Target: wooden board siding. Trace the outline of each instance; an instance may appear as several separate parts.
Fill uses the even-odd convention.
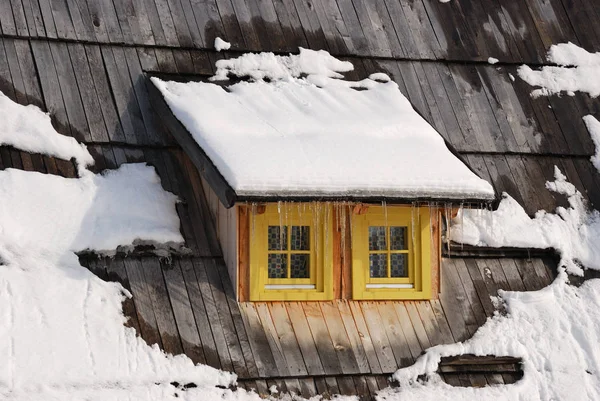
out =
[[[150,107],[148,74],[161,74],[178,79],[200,78],[212,73],[213,51],[165,49],[108,45],[57,43],[37,39],[27,40],[0,37],[0,90],[23,104],[36,104],[49,111],[59,132],[92,143],[112,143],[145,146],[170,146],[176,144]],[[372,72],[383,71],[390,75],[417,109],[458,152],[468,153],[569,156],[586,157],[595,152],[586,128],[579,117],[589,114],[597,114],[600,109],[598,101],[581,94],[571,97],[530,98],[531,87],[519,79],[512,81],[509,75],[517,76],[516,66],[414,61],[347,58],[357,66],[356,79],[361,79]]]
[[[102,278],[121,282],[134,296],[125,302],[124,311],[130,319],[130,323],[148,343],[156,343],[169,352],[184,353],[197,362],[236,372],[241,386],[258,389],[263,395],[272,383],[283,389],[296,388],[311,396],[334,388],[352,394],[365,395],[389,385],[388,378],[400,367],[408,366],[427,348],[434,345],[466,340],[495,311],[489,299],[500,290],[538,290],[553,281],[555,265],[549,260],[536,259],[519,261],[495,259],[442,259],[442,289],[439,300],[425,301],[362,301],[342,300],[304,303],[294,302],[235,302],[227,268],[221,258],[175,257],[170,262],[151,257],[82,259],[89,269]]]
[[[342,300],[323,303],[235,303],[235,259],[240,261],[240,275],[247,267],[245,249],[232,245],[250,229],[235,217],[235,209],[224,210],[186,154],[163,125],[163,116],[151,107],[149,74],[181,80],[201,80],[214,73],[213,63],[219,58],[236,57],[246,50],[297,52],[298,46],[328,50],[356,65],[350,79],[361,79],[374,72],[386,71],[425,119],[430,122],[480,176],[490,181],[498,193],[505,191],[523,204],[528,214],[566,204],[564,199],[546,190],[545,181],[552,179],[555,164],[595,208],[600,208],[600,176],[588,160],[595,150],[581,117],[590,113],[600,118],[600,101],[578,93],[574,96],[530,98],[531,87],[517,77],[516,70],[521,63],[543,63],[550,44],[569,41],[600,52],[600,2],[592,0],[526,0],[441,3],[437,0],[275,0],[177,0],[0,0],[0,90],[19,104],[34,104],[49,112],[57,131],[85,142],[96,161],[94,172],[133,162],[146,162],[155,167],[164,188],[182,199],[177,207],[182,233],[192,254],[167,263],[152,256],[86,260],[86,265],[103,279],[118,281],[134,295],[122,304],[129,323],[150,345],[155,343],[168,352],[187,354],[192,360],[239,374],[241,386],[265,394],[271,385],[309,397],[316,394],[359,394],[367,399],[389,384],[390,372],[413,361],[428,346],[467,339],[494,310],[489,298],[499,289],[519,291],[539,289],[553,279],[551,260],[458,258],[444,259],[439,274],[440,298],[422,302],[356,302],[350,300],[349,247],[338,249],[341,267],[335,290]],[[74,178],[77,173],[72,162],[0,146],[0,170],[14,168]],[[461,376],[447,379],[452,384],[503,383],[503,376]],[[230,52],[217,53],[212,49],[216,35],[233,42]],[[490,55],[502,61],[493,67],[485,62]],[[348,226],[335,232],[341,238],[350,234]]]
[[[542,62],[550,44],[570,41],[585,46],[592,51],[598,51],[600,31],[593,23],[600,13],[600,6],[594,0],[548,0],[515,0],[505,4],[487,0],[462,4],[455,2],[441,4],[436,0],[367,1],[315,0],[309,4],[301,1],[260,1],[248,0],[199,2],[187,0],[167,3],[159,0],[127,2],[112,0],[82,0],[77,2],[5,0],[0,9],[0,25],[2,34],[18,37],[48,38],[73,41],[195,48],[212,48],[215,37],[219,36],[232,42],[233,48],[239,50],[288,52],[296,51],[298,45],[328,50],[335,54],[404,58],[471,60],[486,60],[489,55],[508,62]]]
[[[416,108],[457,150],[477,173],[491,182],[499,193],[506,191],[524,205],[527,212],[531,214],[540,209],[551,210],[565,202],[544,189],[545,181],[552,178],[554,164],[558,166],[581,191],[594,207],[600,207],[600,181],[588,159],[595,151],[581,117],[590,113],[599,117],[600,101],[578,93],[575,97],[530,98],[529,94],[532,88],[519,79],[513,82],[508,74],[516,75],[516,66],[394,60],[349,58],[356,66],[355,79],[362,78],[372,72],[383,70],[391,75]],[[178,145],[149,108],[147,73],[168,72],[167,76],[180,79],[199,78],[211,74],[215,53],[207,50],[134,47],[86,43],[50,42],[44,39],[20,39],[0,37],[0,90],[12,99],[22,104],[34,104],[50,112],[53,124],[60,133],[75,137],[101,149],[116,144],[124,149],[142,148],[167,149]],[[19,162],[3,161],[3,165],[27,168],[40,165],[39,156],[34,157],[31,164],[26,154],[18,157]],[[215,198],[209,195],[204,201],[212,209],[213,223],[217,227]],[[197,176],[189,182],[197,187],[198,172],[186,165],[187,174]],[[64,168],[64,161],[50,162],[50,170]],[[201,202],[197,189],[192,189],[194,200]],[[211,249],[220,243],[209,236]],[[193,224],[185,223],[191,231],[197,230]],[[196,217],[202,220],[203,214],[198,213]]]

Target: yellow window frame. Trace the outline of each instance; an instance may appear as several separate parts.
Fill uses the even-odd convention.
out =
[[[431,298],[431,247],[430,214],[428,208],[415,208],[403,206],[369,206],[366,212],[362,214],[352,214],[352,276],[353,298],[367,300],[415,300]],[[379,251],[370,251],[368,234],[369,226],[386,226],[387,249]],[[403,253],[408,254],[408,277],[396,278],[390,276],[390,257],[391,253]],[[387,278],[370,278],[369,254],[388,254]],[[408,227],[407,233],[408,251],[395,251],[390,249],[390,228],[395,226]],[[385,288],[386,284],[398,287],[412,285],[412,288]]]
[[[329,300],[333,299],[333,218],[332,207],[328,204],[306,203],[279,203],[277,204],[267,204],[264,212],[259,214],[255,207],[250,217],[250,301],[296,301]],[[268,278],[268,253],[290,254],[310,254],[310,278]],[[288,226],[287,249],[279,251],[268,250],[267,234],[269,226]],[[292,251],[290,245],[291,237],[291,226],[309,226],[310,246],[310,251]],[[314,288],[292,288],[295,286],[314,286]],[[287,288],[268,288],[274,286],[290,286]],[[287,267],[289,272],[290,266],[288,262]]]

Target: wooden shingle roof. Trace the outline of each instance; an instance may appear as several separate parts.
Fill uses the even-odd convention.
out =
[[[195,360],[240,373],[242,386],[264,389],[275,383],[306,395],[327,391],[367,395],[387,385],[388,373],[409,363],[429,344],[464,340],[494,311],[488,297],[499,288],[515,290],[538,289],[552,281],[552,260],[444,258],[442,269],[442,293],[439,301],[410,303],[417,312],[414,326],[407,327],[418,340],[408,351],[392,332],[386,332],[372,366],[388,361],[388,369],[345,374],[339,359],[346,356],[330,336],[323,344],[294,344],[297,335],[289,319],[269,320],[273,315],[290,316],[286,306],[242,305],[233,302],[215,228],[216,219],[209,209],[197,170],[166,129],[149,100],[149,74],[176,80],[202,79],[212,75],[215,60],[249,51],[295,52],[299,46],[325,50],[354,64],[355,70],[345,76],[353,81],[381,71],[388,73],[419,112],[497,192],[508,191],[531,215],[540,209],[551,210],[565,201],[546,190],[544,181],[552,179],[555,164],[595,207],[600,209],[600,175],[588,160],[595,150],[581,117],[589,113],[600,117],[600,101],[585,95],[530,98],[531,87],[517,77],[516,68],[525,62],[535,68],[545,64],[545,53],[552,44],[571,41],[590,51],[600,51],[600,2],[593,0],[484,0],[439,2],[434,0],[0,0],[0,90],[19,104],[34,104],[49,112],[56,130],[86,143],[96,161],[96,170],[115,168],[122,163],[146,161],[156,167],[164,187],[183,199],[177,206],[186,243],[193,252],[169,265],[149,256],[87,263],[101,277],[119,281],[135,295],[123,309],[144,339],[174,353],[185,353]],[[339,367],[324,375],[313,374],[305,363],[303,375],[278,376],[259,369],[260,350],[269,349],[263,362],[282,366],[300,361],[287,354],[305,346],[338,357]],[[11,168],[76,177],[73,163],[0,146],[0,169]],[[232,51],[218,54],[211,48],[217,35],[232,43]],[[340,306],[331,303],[320,307],[313,324],[320,324],[324,310],[340,310]],[[213,321],[208,330],[197,323],[195,333],[190,324],[203,319]],[[384,314],[389,313],[385,304],[364,306]],[[488,56],[501,61],[489,66]],[[388,330],[404,329],[402,322]],[[243,319],[254,316],[254,323]]]

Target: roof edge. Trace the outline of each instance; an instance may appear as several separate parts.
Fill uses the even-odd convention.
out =
[[[169,106],[159,88],[155,85],[154,81],[150,78],[149,92],[150,102],[154,110],[160,117],[162,122],[180,145],[198,170],[213,190],[222,204],[227,208],[231,208],[235,203],[237,199],[236,193],[204,151],[194,139],[188,130],[175,115]]]

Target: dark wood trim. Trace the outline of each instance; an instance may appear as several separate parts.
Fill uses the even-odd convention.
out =
[[[238,249],[238,270],[237,297],[239,302],[245,302],[250,300],[249,292],[250,288],[250,263],[249,259],[250,237],[250,217],[251,213],[250,206],[244,205],[238,205],[237,208],[238,217],[237,222]]]
[[[500,258],[516,258],[523,259],[555,257],[557,254],[555,250],[551,248],[542,249],[530,248],[504,247],[499,248],[478,246],[469,245],[452,242],[450,244],[444,243],[442,249],[442,257],[453,258],[491,258],[495,259]]]
[[[152,82],[148,86],[151,105],[162,121],[165,126],[185,151],[202,176],[204,177],[215,193],[223,205],[227,208],[232,207],[236,201],[236,195],[233,189],[218,170],[211,160],[193,138],[191,134],[179,120],[175,116],[168,105],[159,89]]]

